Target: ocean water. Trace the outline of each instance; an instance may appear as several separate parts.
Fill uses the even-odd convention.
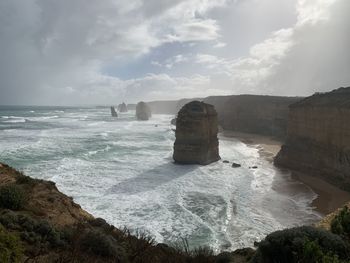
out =
[[[150,121],[136,121],[133,112],[123,113],[116,119],[111,117],[109,108],[95,107],[83,108],[27,107],[8,107],[0,106],[0,162],[5,162],[33,177],[54,181],[61,191],[70,196],[85,209],[97,217],[102,217],[115,226],[142,230],[153,236],[158,242],[175,243],[185,237],[191,246],[209,246],[216,250],[231,250],[246,246],[251,246],[269,233],[278,229],[312,223],[321,217],[311,206],[311,202],[316,196],[309,188],[291,179],[289,174],[281,172],[259,155],[257,147],[248,146],[236,140],[220,137],[220,154],[223,160],[239,162],[243,166],[236,169],[221,161],[206,166],[190,165],[183,166],[174,164],[172,160],[172,148],[175,138],[170,121],[173,116],[167,115],[154,115]],[[248,169],[255,164],[259,169]]]

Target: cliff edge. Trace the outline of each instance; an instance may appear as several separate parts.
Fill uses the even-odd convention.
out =
[[[311,96],[291,105],[289,114],[287,138],[275,160],[276,165],[296,170],[320,177],[333,184],[345,190],[350,191],[350,87],[346,88],[341,88],[328,93],[318,93]]]

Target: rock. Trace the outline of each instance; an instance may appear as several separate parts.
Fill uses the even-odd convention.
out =
[[[223,163],[229,163],[229,161],[225,160],[224,159]]]
[[[118,115],[114,107],[112,105],[110,109],[111,109],[111,116],[114,117],[118,117]]]
[[[150,107],[144,102],[140,101],[136,106],[136,116],[138,120],[150,120],[148,119],[152,116]]]
[[[290,106],[288,125],[287,138],[284,144],[275,159],[276,165],[319,177],[343,189],[350,191],[350,87],[346,88],[342,88],[326,93],[317,93]]]
[[[204,165],[220,160],[218,145],[219,145],[217,136],[218,130],[218,123],[216,110],[212,105],[197,101],[193,101],[183,106],[179,112],[177,117],[175,134],[176,138],[174,145],[174,151],[173,158],[176,163],[185,164],[199,164]]]
[[[118,111],[121,112],[128,112],[127,106],[123,101],[123,103],[118,105]]]
[[[241,164],[240,164],[233,162],[232,165],[233,168],[237,168],[241,167]]]
[[[171,120],[171,124],[176,126],[176,118],[174,118]]]

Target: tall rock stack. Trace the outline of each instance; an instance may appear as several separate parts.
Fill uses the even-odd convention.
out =
[[[121,112],[128,112],[127,106],[123,101],[123,103],[118,105],[118,111]]]
[[[136,106],[136,116],[138,120],[150,120],[148,119],[152,116],[150,107],[144,102],[140,101]]]
[[[287,139],[281,150],[275,159],[275,164],[295,170],[321,177],[334,184],[350,191],[350,87],[346,88],[341,88],[328,93],[316,94],[290,106],[290,110],[288,124]]]
[[[218,145],[219,145],[217,136],[218,130],[218,124],[217,113],[215,109],[212,105],[197,101],[193,101],[183,106],[178,114],[176,124],[176,140],[174,144],[174,152],[173,157],[176,163],[185,164],[199,164],[204,165],[220,160]]]
[[[114,117],[118,117],[118,115],[115,109],[115,107],[111,106],[110,108],[111,112],[111,116]]]

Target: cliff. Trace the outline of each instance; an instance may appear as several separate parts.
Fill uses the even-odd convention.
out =
[[[193,101],[182,107],[177,116],[176,123],[176,130],[175,135],[176,139],[174,145],[174,152],[173,157],[175,162],[183,164],[200,164],[205,165],[220,159],[218,146],[219,142],[217,137],[218,129],[217,113],[212,105],[197,101]]]
[[[280,151],[275,160],[276,165],[285,167],[321,177],[345,190],[350,190],[350,87],[348,88],[341,88],[328,93],[320,94],[316,94],[290,106],[288,126],[287,139]]]
[[[287,129],[287,123],[289,107],[292,104],[301,100],[303,98],[295,97],[265,96],[256,95],[234,95],[230,96],[213,96],[202,98],[183,99],[176,101],[158,101],[148,102],[153,112],[159,114],[176,114],[185,104],[195,100],[203,101],[214,106],[218,114],[218,121],[220,126],[227,130],[234,131],[260,134],[274,136],[281,138],[285,138]]]
[[[232,96],[208,97],[204,99],[204,102],[214,105],[217,110],[219,118],[219,124],[226,130],[250,133],[254,133],[264,135],[275,136],[280,138],[284,138],[286,134],[288,114],[288,106],[300,100],[300,98],[294,97],[263,96],[259,95],[236,95]]]

